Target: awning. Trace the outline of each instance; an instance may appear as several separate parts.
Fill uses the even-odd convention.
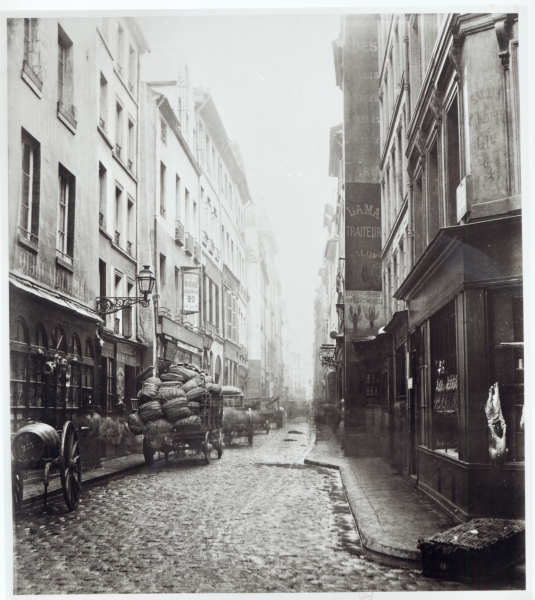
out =
[[[98,323],[103,322],[103,319],[95,312],[80,304],[72,299],[68,299],[61,295],[30,282],[10,274],[9,279],[10,283],[15,287],[36,297],[51,302],[57,306],[74,312],[78,314],[82,317]]]

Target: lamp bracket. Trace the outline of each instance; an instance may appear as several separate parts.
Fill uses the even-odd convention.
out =
[[[96,309],[99,314],[111,314],[136,304],[141,303],[142,306],[147,307],[151,304],[146,295],[141,297],[96,297],[97,308]]]

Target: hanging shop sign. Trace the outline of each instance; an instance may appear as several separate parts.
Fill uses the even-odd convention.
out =
[[[188,272],[183,273],[183,314],[193,314],[199,312],[200,286],[200,277],[198,273]]]

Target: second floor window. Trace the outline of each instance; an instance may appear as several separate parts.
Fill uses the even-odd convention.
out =
[[[21,235],[35,243],[38,243],[39,223],[40,187],[40,144],[23,131],[22,136],[22,166],[21,197],[20,228]]]
[[[58,221],[57,234],[57,248],[64,257],[68,257],[72,259],[74,252],[74,234],[75,212],[75,178],[67,170],[60,166],[58,179],[59,179]]]
[[[134,93],[134,90],[136,82],[136,54],[134,48],[130,45],[129,54],[129,63],[128,86],[131,93]]]
[[[118,22],[117,27],[117,68],[118,72],[122,75],[123,67],[123,57],[124,35],[124,30]]]
[[[99,124],[102,129],[106,131],[107,129],[108,100],[108,83],[103,74],[101,72],[100,77],[100,107]]]

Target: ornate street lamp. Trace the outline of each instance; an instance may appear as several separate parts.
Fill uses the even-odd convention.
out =
[[[142,296],[138,297],[96,297],[97,308],[97,312],[101,314],[109,314],[117,312],[123,309],[139,303],[144,307],[148,307],[150,303],[149,297],[154,287],[155,281],[155,277],[147,264],[136,277],[139,289]]]

